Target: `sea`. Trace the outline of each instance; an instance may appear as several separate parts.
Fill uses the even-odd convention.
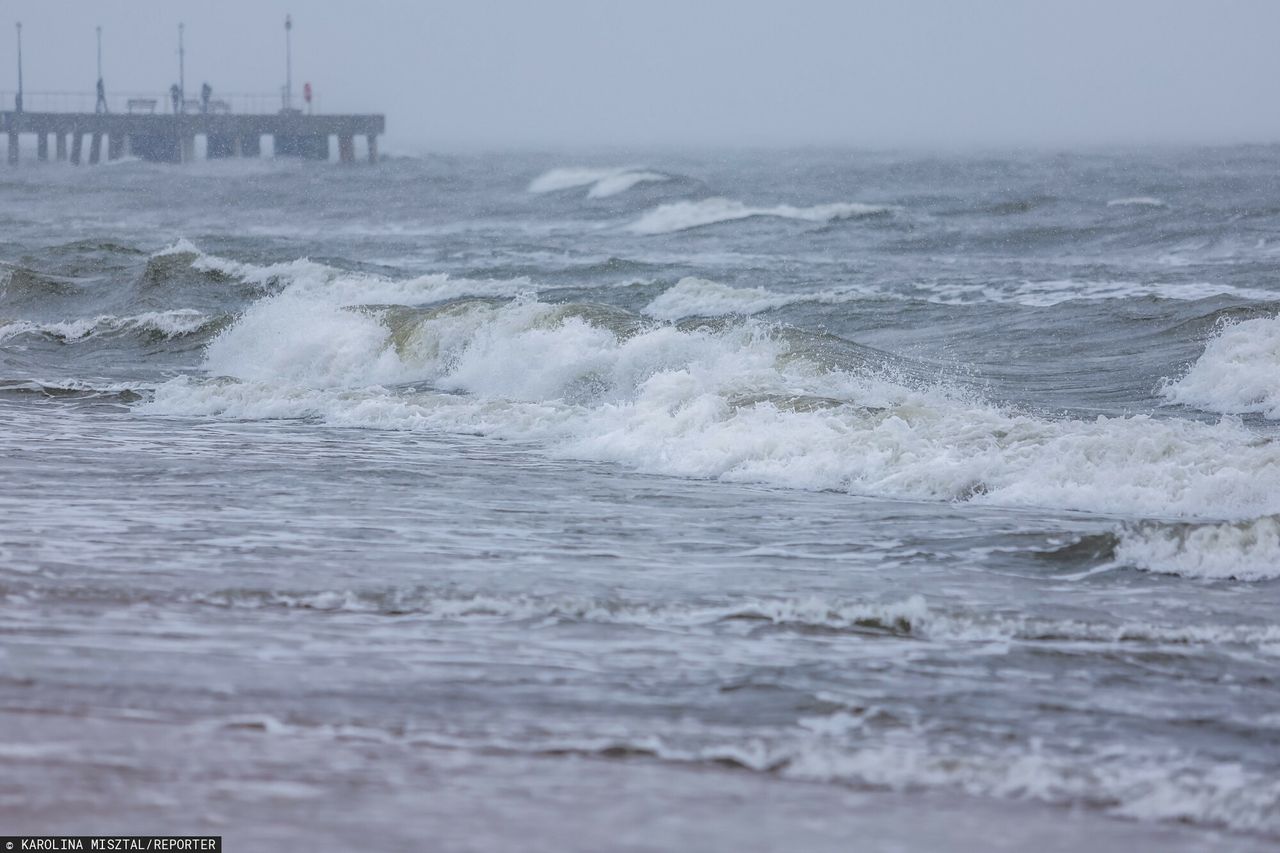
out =
[[[356,166],[266,159],[157,165],[127,159],[94,167],[28,162],[0,171],[0,819],[9,834],[221,834],[228,850],[637,851],[1259,851],[1280,842],[1280,146],[1057,151],[646,150],[396,153]]]

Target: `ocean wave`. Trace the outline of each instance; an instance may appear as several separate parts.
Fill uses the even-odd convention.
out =
[[[57,398],[75,397],[114,398],[122,402],[129,403],[141,400],[143,394],[153,389],[155,385],[132,382],[95,381],[76,378],[48,379],[44,378],[22,378],[20,379],[0,379],[0,393]]]
[[[269,264],[256,264],[234,260],[203,252],[188,240],[182,239],[152,255],[153,259],[177,259],[180,264],[218,278],[237,280],[266,295],[274,295],[289,290],[291,297],[312,300],[318,304],[337,305],[383,304],[388,305],[418,305],[466,297],[511,297],[533,289],[529,278],[493,279],[454,278],[446,274],[430,274],[404,279],[395,279],[375,274],[345,270],[305,258]]]
[[[642,320],[614,309],[542,303],[529,296],[502,303],[471,301],[418,311],[349,308],[350,291],[335,283],[324,299],[314,284],[259,300],[207,347],[205,368],[212,380],[177,379],[159,386],[147,412],[249,418],[309,417],[344,426],[465,432],[541,442],[553,453],[574,458],[616,462],[647,472],[917,500],[967,501],[1073,509],[1134,516],[1204,519],[1251,518],[1280,511],[1280,443],[1261,441],[1248,427],[1228,418],[1216,424],[1142,417],[1046,418],[1002,409],[960,392],[904,379],[885,366],[829,361],[822,344],[754,320],[684,327]],[[821,400],[823,405],[786,405],[792,399]]]
[[[1200,524],[1173,524],[1150,522],[1131,526],[1123,532],[1115,554],[1117,562],[1154,572],[1194,578],[1255,581],[1280,579],[1280,516],[1268,515],[1243,521]]]
[[[714,317],[735,314],[749,315],[775,309],[800,301],[817,300],[817,295],[805,294],[788,295],[768,290],[762,287],[736,288],[712,281],[694,277],[685,277],[652,300],[643,310],[646,315],[660,319],[673,320],[697,316]]]
[[[1182,378],[1164,384],[1160,392],[1169,402],[1220,413],[1238,414],[1257,413],[1272,419],[1280,418],[1280,316],[1224,323],[1206,345],[1204,352]]]
[[[628,227],[631,232],[643,235],[666,234],[710,225],[759,217],[768,217],[820,223],[885,214],[891,211],[890,207],[857,203],[835,203],[804,207],[781,205],[770,207],[754,207],[735,200],[720,198],[710,198],[697,201],[682,201],[662,205],[646,213]]]
[[[736,314],[751,315],[798,304],[837,304],[868,299],[886,299],[960,305],[965,304],[1000,303],[1023,305],[1029,307],[1049,307],[1068,301],[1100,301],[1148,296],[1181,301],[1195,301],[1216,296],[1230,296],[1241,299],[1274,301],[1280,293],[1205,283],[1156,283],[1062,280],[980,285],[939,282],[916,282],[909,286],[883,286],[864,284],[815,291],[778,292],[763,287],[737,288],[701,278],[685,277],[653,299],[643,310],[646,315],[660,319],[674,320],[686,317],[715,317]]]
[[[169,311],[151,312],[123,317],[108,315],[56,322],[43,322],[24,320],[0,321],[0,341],[27,335],[36,335],[67,343],[83,340],[92,337],[128,333],[149,333],[168,339],[192,334],[207,328],[221,320],[192,309],[178,309]]]
[[[528,187],[528,192],[538,194],[560,191],[588,186],[587,198],[610,197],[624,192],[641,183],[669,181],[670,175],[648,170],[626,167],[604,168],[591,168],[573,167],[552,169],[532,181]]]
[[[194,603],[227,608],[306,610],[320,613],[374,615],[393,617],[416,616],[435,621],[546,625],[580,623],[694,630],[718,627],[726,631],[752,631],[762,627],[805,632],[815,630],[837,634],[892,636],[927,642],[964,643],[1095,644],[1101,646],[1241,646],[1268,657],[1280,655],[1280,626],[1268,625],[1059,619],[1005,612],[953,608],[930,603],[919,593],[900,600],[869,601],[837,596],[766,597],[701,601],[654,601],[584,595],[547,595],[500,593],[421,587],[382,589],[334,589],[303,591],[235,589],[197,594],[186,599]]]

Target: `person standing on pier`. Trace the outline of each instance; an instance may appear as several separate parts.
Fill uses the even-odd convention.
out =
[[[97,43],[97,69],[98,73],[97,78],[96,91],[97,97],[95,107],[95,113],[104,114],[109,112],[105,95],[105,87],[102,69],[102,26],[96,27]]]

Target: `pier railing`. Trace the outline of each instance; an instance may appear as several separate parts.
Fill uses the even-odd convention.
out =
[[[97,100],[95,92],[65,91],[28,91],[23,92],[23,107],[26,112],[90,113],[95,111]],[[215,89],[210,101],[210,112],[229,113],[241,115],[268,115],[280,112],[284,102],[281,94],[263,93],[222,92]],[[139,113],[174,114],[174,106],[170,93],[166,90],[147,91],[108,92],[106,96],[108,110],[113,113]],[[203,110],[198,90],[186,93],[185,114],[197,114]],[[0,90],[0,110],[10,111],[14,109],[16,90]],[[303,112],[321,113],[321,100],[315,97],[310,107],[295,96],[293,106]]]

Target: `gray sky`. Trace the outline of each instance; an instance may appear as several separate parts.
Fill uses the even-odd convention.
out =
[[[1280,0],[788,0],[342,0],[200,0],[12,0],[0,4],[8,29],[0,43],[0,89],[16,88],[12,20],[23,21],[26,90],[93,90],[95,24],[103,24],[108,91],[163,90],[177,78],[176,26],[186,24],[187,90],[192,95],[206,79],[219,91],[278,93],[284,77],[283,16],[293,13],[295,92],[310,80],[327,111],[386,111],[391,148],[628,145],[821,144],[924,147],[1266,141],[1280,139]]]

